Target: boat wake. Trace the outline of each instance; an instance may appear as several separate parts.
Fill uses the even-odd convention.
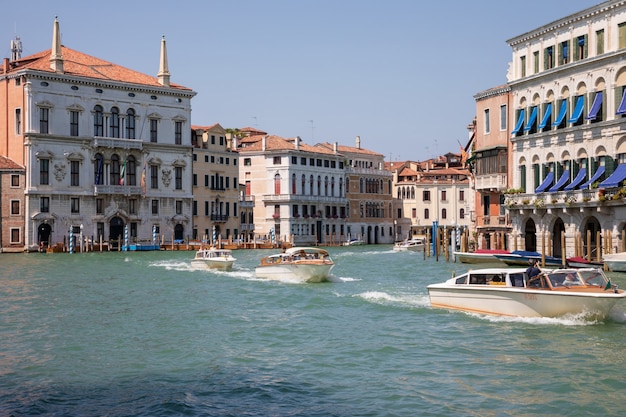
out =
[[[149,264],[150,267],[158,267],[163,268],[167,270],[182,271],[193,271],[198,270],[192,266],[189,262],[181,261],[164,260],[162,261],[154,262]]]
[[[593,313],[584,312],[576,314],[570,314],[559,317],[523,317],[501,316],[494,316],[475,313],[463,312],[464,314],[486,320],[493,323],[523,323],[536,325],[561,326],[584,326],[595,325],[603,323],[595,318]]]
[[[413,294],[392,295],[385,292],[377,291],[370,291],[353,295],[372,303],[382,305],[398,305],[412,307],[430,307],[430,302],[427,295],[422,296]]]

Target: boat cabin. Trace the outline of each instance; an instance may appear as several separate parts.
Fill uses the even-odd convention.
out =
[[[511,269],[507,270],[499,269],[480,269],[482,270],[470,271],[455,278],[455,284],[486,285],[506,286],[517,287],[524,287],[525,277],[525,269]]]

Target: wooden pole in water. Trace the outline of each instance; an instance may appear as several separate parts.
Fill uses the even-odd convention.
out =
[[[586,239],[587,246],[586,259],[589,261],[591,261],[591,230],[587,230],[587,234]]]
[[[601,259],[602,246],[601,233],[600,231],[597,231],[596,236],[596,257],[597,261],[600,261]]]
[[[561,231],[561,254],[562,266],[565,266],[566,264],[566,256],[565,237],[565,232],[563,231]]]
[[[542,267],[545,267],[545,246],[546,242],[545,240],[546,236],[545,235],[545,231],[542,231],[542,246],[541,259],[541,263]]]

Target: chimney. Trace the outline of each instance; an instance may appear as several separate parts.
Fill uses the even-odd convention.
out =
[[[266,142],[267,136],[263,136],[262,141],[262,151],[265,151],[266,149]]]
[[[165,38],[163,35],[162,37],[160,55],[160,60],[159,71],[157,75],[158,80],[159,84],[160,84],[166,87],[170,87],[170,73],[168,68],[168,64],[166,44]]]
[[[294,143],[295,143],[295,150],[299,150],[299,146],[301,139],[299,136],[296,136]]]
[[[333,150],[334,154],[337,154],[338,152],[338,146],[337,142],[334,142],[333,146]]]
[[[56,16],[53,27],[53,36],[51,53],[50,60],[50,68],[57,73],[64,73],[63,63],[64,63],[62,55],[60,35],[59,24],[58,19]]]
[[[361,148],[361,145],[360,136],[356,136],[356,148],[359,149]]]
[[[3,67],[5,75],[9,70],[9,58],[4,58]]]

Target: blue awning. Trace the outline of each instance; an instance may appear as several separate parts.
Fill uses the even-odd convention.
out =
[[[616,112],[617,116],[618,115],[626,114],[626,89],[624,89],[624,90],[620,104]]]
[[[511,133],[512,134],[517,134],[521,128],[523,124],[524,121],[525,111],[524,109],[521,109],[518,118],[518,120],[514,129]]]
[[[568,185],[564,188],[564,191],[568,191],[573,190],[581,183],[583,182],[586,176],[586,169],[582,168],[578,173],[574,180]]]
[[[605,171],[605,167],[600,165],[590,180],[586,182],[579,187],[580,189],[584,189],[589,188],[589,186],[595,182],[603,175]]]
[[[567,109],[567,100],[563,100],[561,104],[561,106],[557,118],[553,124],[553,126],[557,126],[561,124],[563,121],[565,117]]]
[[[569,179],[569,170],[565,170],[555,185],[551,187],[548,191],[551,192],[559,191],[562,187],[563,188]]]
[[[597,92],[595,96],[589,113],[587,117],[585,118],[588,120],[595,120],[601,107],[603,99],[603,94],[600,90],[600,92]]]
[[[542,129],[545,128],[551,115],[552,111],[552,103],[548,103],[545,110],[544,115],[541,122],[538,127],[538,129]]]
[[[554,174],[553,172],[549,172],[548,174],[541,185],[536,189],[535,188],[535,193],[537,193],[544,192],[552,183],[554,178]]]
[[[530,115],[529,120],[525,128],[524,127],[524,131],[530,131],[532,128],[537,116],[537,106],[534,106]]]
[[[582,114],[584,107],[584,96],[582,95],[577,98],[577,99],[575,107],[572,116],[568,121],[568,123],[577,123],[580,118]]]
[[[618,187],[620,182],[626,179],[626,164],[620,164],[616,169],[609,177],[599,184],[599,187],[609,188],[612,187]]]

